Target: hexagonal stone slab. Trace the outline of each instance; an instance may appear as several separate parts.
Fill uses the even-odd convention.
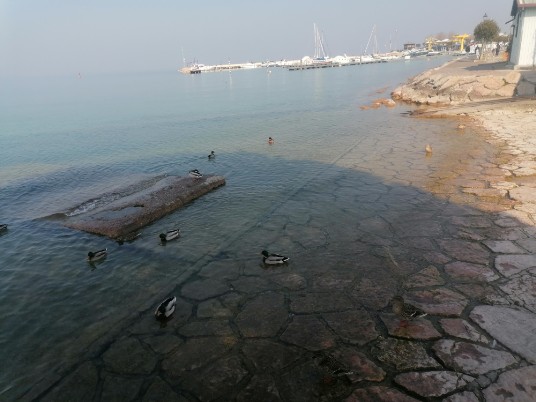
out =
[[[204,302],[200,303],[197,309],[197,317],[202,318],[227,318],[232,316],[233,314],[228,308],[224,306],[220,300],[216,299],[211,299]]]
[[[380,340],[374,347],[373,352],[376,358],[382,362],[395,366],[397,370],[409,370],[431,368],[440,368],[441,366],[436,360],[429,356],[421,343],[411,341],[407,341],[391,338]]]
[[[396,283],[394,283],[390,286],[386,286],[386,282],[385,280],[381,282],[367,278],[363,278],[351,292],[351,296],[361,305],[374,310],[380,310],[385,307],[393,296],[394,290]]]
[[[345,402],[418,402],[418,400],[406,395],[395,389],[381,386],[374,386],[370,387],[361,389],[356,389],[349,397],[345,399]]]
[[[320,395],[326,397],[326,395],[322,395],[321,383],[325,372],[310,359],[303,363],[293,367],[282,375],[279,379],[278,384],[278,388],[283,401],[301,402],[320,401]]]
[[[442,402],[479,402],[479,400],[475,395],[474,393],[466,391],[467,392],[463,392],[452,395],[442,400]]]
[[[124,401],[126,402],[135,400],[139,393],[142,384],[144,380],[143,378],[125,378],[109,374],[105,374],[102,392],[100,399],[106,401],[117,401],[119,402]]]
[[[208,338],[189,339],[174,352],[164,359],[162,363],[162,369],[169,380],[174,384],[179,381],[186,371],[193,371],[219,358],[228,352],[235,343],[232,339],[222,338]]]
[[[489,219],[485,217],[475,217],[455,216],[451,218],[452,224],[458,226],[470,228],[486,228],[491,226],[491,223]],[[479,186],[483,186],[483,182],[479,182]]]
[[[162,335],[145,338],[144,337],[143,342],[149,345],[153,351],[157,352],[155,353],[165,354],[170,352],[179,346],[184,342],[181,338],[173,335],[165,334],[167,335]]]
[[[234,334],[228,320],[205,320],[201,321],[193,321],[186,324],[179,329],[179,334],[187,337],[210,336],[231,336]]]
[[[536,189],[530,187],[524,186],[523,186],[509,190],[509,194],[512,199],[520,201],[523,203],[536,203]]]
[[[520,272],[529,268],[536,267],[536,254],[512,254],[510,255],[500,255],[496,257],[495,262],[495,268],[502,274],[509,277]]]
[[[274,285],[263,278],[255,277],[242,276],[236,280],[231,282],[233,289],[243,293],[247,293],[251,295],[265,291],[274,289]]]
[[[409,277],[405,282],[405,287],[409,289],[409,288],[413,288],[443,285],[445,282],[437,268],[432,265],[428,267]]]
[[[288,320],[288,312],[284,304],[284,295],[277,293],[270,292],[262,294],[246,304],[243,309],[236,317],[235,322],[242,334],[246,337],[272,337],[276,335],[282,326]]]
[[[536,253],[536,239],[530,238],[528,239],[520,239],[516,241],[517,243],[518,244],[526,250],[531,253]]]
[[[185,373],[181,382],[181,388],[192,393],[202,401],[212,401],[220,399],[227,400],[226,396],[235,388],[238,383],[244,379],[248,372],[243,366],[238,356],[230,356],[219,360],[201,369]]]
[[[380,317],[386,326],[388,331],[389,335],[402,338],[421,340],[439,339],[442,335],[434,328],[431,322],[425,319],[418,319],[409,321],[401,320],[394,314],[381,314]]]
[[[473,378],[469,376],[451,371],[432,371],[428,372],[421,372],[403,373],[396,376],[394,381],[396,382],[405,388],[423,397],[439,397],[454,391],[465,386],[468,382],[472,382]]]
[[[536,364],[536,332],[536,315],[528,312],[503,306],[488,306],[484,305],[475,307],[470,314],[471,319],[501,343],[533,364]]]
[[[419,291],[415,291],[408,295],[407,301],[431,315],[456,316],[460,316],[468,302],[466,298],[460,294],[445,288],[436,289]]]
[[[484,265],[470,263],[459,261],[458,261],[447,264],[445,267],[445,272],[453,279],[457,281],[477,281],[490,282],[495,280],[499,278],[499,277],[493,270],[488,267]]]
[[[484,374],[493,370],[503,369],[517,362],[514,356],[507,352],[483,347],[478,345],[466,342],[459,342],[448,339],[444,339],[436,342],[433,347],[436,354],[446,366],[455,370],[474,375]]]
[[[462,319],[456,318],[446,318],[439,321],[444,331],[449,335],[455,337],[469,340],[474,342],[485,343],[487,342],[487,338],[483,335],[478,332],[473,326],[466,321]]]
[[[244,354],[253,364],[258,372],[270,372],[282,370],[301,358],[304,353],[295,347],[285,345],[281,343],[268,340],[260,340],[246,340],[242,350]]]
[[[291,303],[290,307],[292,312],[299,313],[305,313],[326,312],[346,310],[353,308],[353,303],[347,296],[342,293],[335,293],[331,292],[329,293],[311,293],[291,295]]]
[[[269,279],[274,282],[280,286],[286,288],[290,290],[297,290],[304,289],[307,285],[307,281],[303,276],[293,273],[282,273],[284,274],[274,275]]]
[[[511,241],[505,240],[487,240],[482,242],[495,253],[510,254],[518,254],[525,253],[523,249],[515,244]]]
[[[375,328],[375,323],[365,309],[356,309],[348,311],[322,314],[322,316],[328,324],[341,338],[347,342],[356,344],[363,345],[377,338],[378,337],[378,333]]]
[[[309,315],[307,316],[295,316],[284,332],[281,336],[282,340],[289,343],[300,346],[306,349],[314,351],[331,348],[336,344],[335,339],[331,332],[326,327],[317,317]]]
[[[443,230],[441,224],[438,222],[429,220],[429,219],[416,220],[414,215],[411,217],[414,219],[402,219],[399,221],[392,223],[394,230],[400,237],[412,237],[416,236],[425,237],[437,238],[441,236]]]
[[[461,261],[471,262],[479,264],[487,264],[489,260],[490,255],[489,251],[483,248],[480,244],[468,241],[460,240],[439,240],[438,242],[443,252],[449,255],[455,259]]]
[[[201,269],[197,275],[209,278],[226,279],[235,279],[239,277],[240,271],[240,264],[233,260],[221,260],[217,261],[213,261],[208,264]]]
[[[316,276],[313,279],[312,289],[319,291],[324,291],[343,290],[353,283],[355,279],[355,273],[346,271],[336,272],[330,271],[322,275]]]
[[[535,400],[536,390],[536,366],[529,366],[518,369],[505,372],[500,375],[498,381],[483,391],[486,402],[501,402],[505,401],[528,402],[532,402]]]
[[[504,291],[514,303],[524,307],[534,313],[536,313],[536,269],[532,269],[526,273],[514,276],[506,283],[500,286],[500,289]]]
[[[141,343],[137,339],[128,337],[121,339],[113,343],[109,349],[102,356],[104,362],[111,371],[124,374],[150,374],[154,369],[157,362],[157,358],[155,354],[143,347]]]
[[[217,296],[221,295],[229,291],[231,289],[225,283],[219,280],[213,279],[205,279],[203,280],[199,280],[192,282],[187,283],[183,286],[181,290],[181,294],[185,297],[196,300],[205,300]]]
[[[153,380],[151,384],[145,393],[142,402],[159,402],[163,401],[170,402],[189,402],[186,398],[178,394],[164,381],[158,377]]]
[[[236,400],[238,402],[249,402],[253,401],[274,402],[282,401],[274,379],[272,376],[264,374],[253,376],[247,386],[237,395]]]
[[[380,382],[384,379],[386,374],[384,371],[356,349],[347,347],[342,347],[333,351],[331,354],[344,368],[348,372],[347,376],[351,383],[356,383],[366,381]]]
[[[97,388],[98,378],[98,373],[96,367],[90,362],[85,362],[71,374],[66,377],[62,382],[43,398],[43,401],[57,402],[82,401],[92,401]]]

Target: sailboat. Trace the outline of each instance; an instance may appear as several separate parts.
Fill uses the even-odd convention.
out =
[[[318,29],[316,23],[313,23],[314,31],[315,48],[313,60],[313,63],[324,63],[328,62],[328,56],[326,55],[324,41],[322,33]]]

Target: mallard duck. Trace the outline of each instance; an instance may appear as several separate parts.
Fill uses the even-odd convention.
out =
[[[170,241],[179,237],[180,233],[180,229],[175,229],[173,230],[168,231],[165,233],[161,233],[159,236],[162,242],[165,242]]]
[[[195,178],[202,178],[203,176],[199,171],[198,169],[193,169],[195,170],[190,170],[189,173],[190,177]]]
[[[167,318],[172,315],[175,310],[176,302],[176,298],[177,297],[173,296],[168,298],[161,302],[157,309],[155,311],[155,317],[158,318]]]
[[[91,262],[97,261],[102,259],[106,257],[107,255],[107,250],[106,248],[104,249],[93,252],[92,251],[88,252],[88,255],[87,260]]]
[[[425,147],[425,151],[427,155],[432,154],[433,150],[430,144],[427,144]]]
[[[418,308],[410,304],[404,302],[403,298],[400,296],[396,296],[391,300],[392,308],[393,312],[405,321],[423,317],[428,314]]]
[[[7,224],[0,224],[0,232],[6,231],[8,227]]]
[[[212,152],[208,155],[208,159],[210,159],[208,160],[215,159],[215,155],[216,156],[214,151],[210,151]]]
[[[263,263],[268,265],[272,265],[283,264],[289,261],[289,257],[284,256],[277,254],[271,254],[267,252],[269,251],[264,250],[260,253],[263,255]]]

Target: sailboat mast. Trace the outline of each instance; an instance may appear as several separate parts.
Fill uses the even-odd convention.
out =
[[[318,47],[319,49],[318,42],[318,31],[315,23],[313,23],[314,33],[314,57],[315,59],[319,58],[319,52]]]
[[[367,54],[368,48],[373,35],[375,30],[375,26],[374,24],[366,46],[364,54]]]
[[[324,59],[327,57],[325,51],[322,34],[321,34],[316,25],[316,23],[313,23],[314,33],[315,45],[314,58],[317,59]]]

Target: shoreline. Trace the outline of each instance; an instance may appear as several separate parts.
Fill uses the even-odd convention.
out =
[[[429,70],[412,78],[392,92],[392,98],[422,106],[411,114],[419,118],[456,118],[460,120],[458,127],[461,133],[468,127],[484,131],[482,134],[487,142],[499,148],[498,161],[499,174],[503,174],[503,180],[490,180],[488,188],[497,190],[505,198],[513,201],[508,214],[532,225],[536,225],[536,200],[536,139],[532,136],[536,129],[536,71],[515,71],[508,68],[504,62],[481,62],[473,67],[475,60],[452,60],[437,68]],[[480,85],[487,85],[496,89],[496,92],[483,92]],[[434,85],[436,93],[430,94],[430,85]],[[502,80],[504,84],[500,88],[495,84]],[[473,85],[466,85],[469,80]],[[487,195],[481,191],[479,195]]]
[[[503,192],[503,197],[513,201],[510,215],[532,225],[536,225],[536,196],[536,139],[532,137],[536,129],[536,120],[534,116],[536,112],[536,98],[518,98],[512,101],[506,100],[491,102],[484,105],[472,104],[461,106],[452,106],[445,109],[433,110],[417,113],[416,116],[427,118],[458,118],[463,122],[458,127],[469,126],[482,131],[482,135],[487,142],[497,147],[499,152],[496,158],[499,162],[497,166],[503,176],[503,180],[490,181],[489,187]],[[526,216],[514,211],[524,212]]]

